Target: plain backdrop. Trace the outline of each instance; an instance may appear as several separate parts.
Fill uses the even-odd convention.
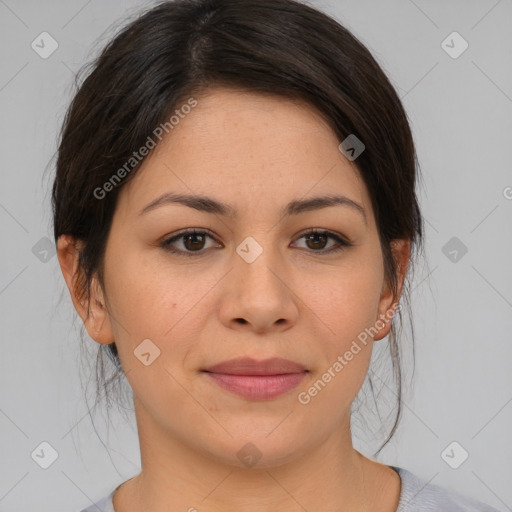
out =
[[[419,264],[412,295],[416,340],[416,364],[413,382],[403,399],[404,417],[392,442],[381,453],[378,460],[407,468],[428,481],[450,487],[488,503],[501,510],[512,510],[512,209],[512,4],[510,0],[449,1],[391,0],[380,1],[320,0],[310,3],[335,17],[365,43],[393,82],[408,113],[415,138],[424,184],[419,194],[426,225],[427,265]],[[64,512],[84,509],[140,470],[138,443],[134,421],[127,423],[112,408],[110,429],[100,413],[91,420],[84,391],[94,389],[89,363],[80,355],[78,326],[52,244],[49,190],[58,133],[71,94],[75,72],[95,55],[122,20],[152,2],[120,0],[105,2],[97,0],[0,0],[0,136],[1,158],[0,219],[2,247],[0,258],[1,365],[0,410],[0,511]],[[59,47],[44,59],[32,44],[45,36],[45,52],[54,44],[43,32],[47,32]],[[357,448],[370,454],[376,444],[358,428]],[[46,470],[36,458],[41,451],[58,457]],[[93,356],[98,345],[87,337],[87,349]]]

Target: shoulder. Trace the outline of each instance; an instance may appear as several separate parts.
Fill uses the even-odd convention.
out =
[[[501,512],[496,509],[486,504],[452,490],[428,482],[422,479],[411,472],[403,468],[392,466],[393,469],[398,472],[401,480],[401,489],[398,507],[396,512]],[[115,512],[113,506],[112,498],[115,491],[114,488],[109,494],[80,512],[96,512],[99,510],[103,512]]]
[[[112,500],[115,489],[109,493],[109,494],[98,501],[92,504],[88,507],[79,512],[99,512],[97,511],[106,512],[114,512],[113,502]]]
[[[406,469],[391,466],[398,472],[401,479],[402,485],[397,512],[499,512],[498,510],[486,504],[447,488],[427,482]]]

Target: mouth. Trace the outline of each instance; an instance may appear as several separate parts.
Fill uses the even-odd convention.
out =
[[[269,400],[281,395],[297,387],[309,371],[306,367],[289,360],[278,358],[274,358],[263,360],[258,360],[247,358],[237,358],[217,364],[202,370],[206,376],[224,390],[241,397],[251,400]]]

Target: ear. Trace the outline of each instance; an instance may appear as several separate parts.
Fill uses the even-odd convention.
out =
[[[377,333],[374,337],[374,342],[383,338],[390,332],[392,316],[398,306],[398,302],[401,295],[404,281],[407,271],[410,259],[410,239],[396,239],[391,241],[391,247],[396,269],[398,282],[397,291],[397,295],[395,296],[391,287],[384,283],[378,309],[379,314],[376,323]],[[384,323],[384,327],[378,328],[377,326],[382,326]]]
[[[91,296],[87,297],[84,290],[80,290],[79,283],[78,264],[79,250],[82,246],[82,242],[69,235],[61,235],[57,242],[57,253],[60,266],[62,272],[71,296],[75,308],[82,319],[90,337],[99,343],[106,344],[112,343],[114,339],[109,317],[105,306],[105,302],[102,289],[96,276],[94,276],[91,285]],[[87,306],[90,302],[90,315],[87,311]]]

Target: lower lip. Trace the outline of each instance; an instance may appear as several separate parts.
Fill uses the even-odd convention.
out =
[[[206,372],[211,379],[222,388],[241,397],[253,400],[268,400],[283,394],[296,387],[302,380],[305,376],[306,372],[286,374],[257,376],[258,375],[237,375]]]

